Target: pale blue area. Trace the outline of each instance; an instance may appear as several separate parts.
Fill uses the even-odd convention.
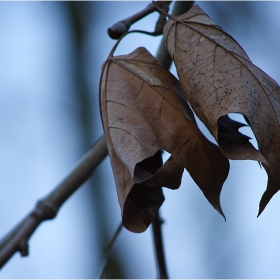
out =
[[[33,208],[37,200],[45,195],[69,173],[82,156],[80,149],[81,142],[76,115],[78,110],[75,102],[72,66],[72,49],[68,47],[73,35],[68,24],[68,19],[62,2],[0,2],[0,204],[0,239]],[[215,211],[186,172],[181,187],[177,191],[165,190],[166,199],[160,211],[165,221],[163,228],[168,269],[171,278],[280,278],[279,206],[280,202],[279,194],[275,195],[262,215],[257,220],[258,203],[266,187],[267,176],[255,161],[231,161],[231,170],[221,195],[221,202],[227,222]],[[95,246],[98,242],[93,229],[88,225],[92,219],[91,213],[87,210],[92,202],[87,194],[89,186],[85,185],[67,201],[54,221],[46,222],[40,226],[30,241],[30,256],[22,259],[17,253],[0,272],[0,278],[93,278],[98,277],[102,260],[95,252]],[[219,24],[240,43],[253,62],[276,80],[280,81],[279,63],[280,59],[279,18],[280,2],[250,2],[250,9],[232,14],[226,2],[200,2],[201,7]],[[85,52],[87,56],[87,77],[92,93],[92,113],[96,125],[91,132],[95,140],[103,133],[99,117],[98,100],[98,85],[101,66],[115,42],[107,36],[106,28],[146,6],[144,2],[99,2],[91,6],[99,11],[92,21],[92,28],[88,31]],[[156,276],[151,229],[142,234],[133,234],[123,229],[115,246],[124,250],[120,258],[127,268],[127,278],[152,278]],[[104,175],[104,193],[108,199],[104,203],[104,209],[111,217],[110,229],[112,234],[120,221],[120,211],[108,157],[98,168]],[[116,54],[125,54],[143,45],[155,56],[161,38],[153,38],[143,35],[129,35],[120,45]],[[133,27],[152,31],[157,15],[151,15]],[[259,15],[248,20],[246,14],[251,11]],[[243,133],[254,137],[248,129],[242,129]],[[206,128],[201,129],[210,138]]]

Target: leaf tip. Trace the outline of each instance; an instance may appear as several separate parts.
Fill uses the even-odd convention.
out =
[[[226,223],[226,218],[224,214],[219,201],[217,201],[213,204],[211,203],[214,208],[218,211],[220,215],[224,218],[224,219]]]
[[[272,197],[276,192],[271,192],[271,191],[269,192],[266,190],[263,195],[260,201],[259,206],[259,211],[257,217],[259,217],[263,211],[264,210],[271,199]]]
[[[216,207],[216,209],[221,215],[224,219],[225,223],[226,222],[226,218],[220,206],[218,210]]]
[[[262,198],[259,205],[259,209],[257,217],[258,218],[261,214],[265,208],[269,201],[268,199],[268,201],[264,201],[263,198]]]
[[[262,207],[261,206],[259,207],[259,211],[257,217],[258,218],[260,216],[263,211],[265,207],[266,206]]]
[[[213,196],[212,200],[209,200],[209,201],[214,208],[215,209],[219,212],[220,216],[221,215],[224,219],[226,223],[226,218],[223,212],[220,202],[220,198],[218,197]]]

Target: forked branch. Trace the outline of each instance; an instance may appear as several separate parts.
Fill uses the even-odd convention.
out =
[[[157,1],[156,4],[152,3],[148,4],[144,9],[131,16],[116,23],[107,30],[108,35],[113,39],[118,39],[130,29],[131,25],[148,15],[156,11],[157,11],[157,9],[156,5],[160,7],[160,8],[166,12],[168,12],[169,8],[169,6],[172,1]],[[164,14],[160,14],[157,22],[155,28],[154,32],[150,33],[152,35],[161,35],[162,33],[163,28],[166,22],[166,18]]]

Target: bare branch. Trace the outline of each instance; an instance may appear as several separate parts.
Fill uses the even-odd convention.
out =
[[[189,10],[190,10],[193,5],[195,1],[176,1],[172,10],[172,15],[174,16],[178,16],[185,13]]]
[[[113,39],[118,39],[124,34],[128,31],[132,24],[133,24],[148,15],[156,11],[157,11],[156,7],[153,3],[149,3],[144,9],[129,17],[116,23],[107,30],[108,35]],[[154,32],[149,34],[159,35],[162,34],[162,30],[166,21],[166,19],[164,15],[160,15],[155,27],[155,31]],[[169,6],[172,1],[156,1],[157,5],[162,9],[167,12],[168,12],[169,8]]]
[[[28,240],[40,224],[44,221],[54,218],[62,205],[85,181],[89,178],[94,170],[105,157],[108,153],[105,137],[103,135],[93,146],[73,171],[46,197],[38,202],[34,210],[25,218],[9,233],[0,241],[0,268],[2,268],[7,261],[12,257],[15,252],[20,252],[22,256],[28,256]]]
[[[158,211],[158,214],[155,219],[152,225],[153,235],[154,245],[156,256],[158,267],[158,271],[159,275],[158,278],[161,279],[168,279],[168,275],[166,266],[164,254],[163,241],[161,227],[162,223],[163,223],[159,213]]]
[[[114,244],[123,226],[121,222],[114,234],[109,244],[108,245],[105,255],[104,262],[103,261],[102,271],[100,277],[100,279],[104,279],[105,278],[106,270],[110,255]]]
[[[67,199],[89,178],[94,170],[105,157],[108,153],[105,137],[103,135],[93,146],[73,171],[47,196],[38,202],[34,210],[28,215],[9,233],[0,241],[0,268],[2,268],[5,264],[16,252],[20,252],[22,256],[28,256],[28,240],[42,222],[46,220],[53,219],[57,214],[60,208]],[[161,225],[159,213],[153,225],[153,230],[158,266],[160,273],[160,278],[167,278],[167,270],[165,264],[163,245],[161,231]],[[166,68],[170,67],[172,61],[165,47],[164,41],[162,41],[159,50],[157,54],[157,58]],[[154,4],[152,3],[139,13],[125,20],[130,25],[151,12],[151,8],[153,5],[153,12],[155,9]],[[105,271],[107,260],[115,240],[123,226],[120,225],[113,237],[109,245],[106,255],[105,265],[103,271]],[[186,12],[191,6],[193,1],[185,5],[180,2],[176,2],[175,4],[174,11],[179,4],[182,7],[176,12],[177,14]],[[165,1],[158,1],[157,3],[164,11],[168,5],[169,7],[170,2],[162,4]],[[163,21],[163,16],[160,16],[159,20]]]

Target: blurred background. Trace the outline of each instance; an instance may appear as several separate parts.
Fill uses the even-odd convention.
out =
[[[114,23],[133,14],[146,6],[148,2],[95,2],[0,2],[0,194],[0,238],[4,237],[20,220],[32,210],[38,200],[48,194],[76,165],[89,148],[103,133],[99,114],[98,89],[101,66],[115,42],[108,37],[106,30]],[[227,219],[226,223],[206,200],[186,171],[179,191],[164,190],[166,200],[160,210],[164,220],[163,233],[167,265],[170,277],[175,278],[280,278],[280,241],[278,237],[280,230],[280,195],[276,194],[260,217],[256,219],[260,197],[266,188],[267,178],[265,171],[254,161],[231,161],[231,171],[221,193],[221,203]],[[121,220],[120,211],[112,171],[107,157],[95,171],[90,181],[82,186],[63,206],[55,219],[43,223],[31,238],[29,245],[30,255],[22,259],[17,252],[0,272],[0,278],[98,278],[100,273],[106,247]],[[279,63],[280,59],[280,23],[279,18],[280,2],[251,2],[197,2],[211,18],[238,41],[255,64],[276,80],[280,81]],[[135,234],[123,229],[115,244],[109,264],[109,278],[156,278],[157,274],[151,231],[150,227],[145,233]],[[145,46],[154,56],[162,38],[134,34],[126,37],[121,43],[115,54],[128,54],[139,46]],[[153,31],[158,15],[154,13],[137,23],[131,28]],[[247,128],[242,128],[243,133],[253,137],[252,132]],[[203,132],[212,140],[205,128],[201,125]],[[235,119],[243,120],[236,114]],[[173,66],[171,71],[176,74]]]

